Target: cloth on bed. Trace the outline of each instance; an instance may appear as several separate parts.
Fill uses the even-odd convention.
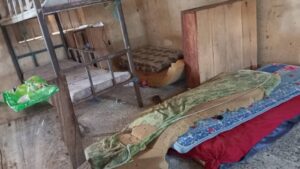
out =
[[[172,63],[174,63],[178,60],[183,58],[183,56],[180,51],[172,49],[165,48],[152,46],[146,46],[148,47],[143,47],[132,51],[134,65],[135,65],[136,70],[143,72],[151,72],[156,73],[164,70],[170,67]],[[128,67],[128,63],[127,56],[122,56],[120,61],[121,67],[127,68]]]
[[[273,64],[262,68],[261,71],[269,71],[272,73],[281,75],[282,80],[281,84],[265,99],[254,104],[248,108],[243,108],[237,111],[224,113],[221,120],[213,118],[208,119],[199,121],[195,126],[191,128],[174,143],[173,148],[180,153],[186,153],[198,145],[216,136],[221,133],[232,129],[243,123],[248,121],[265,112],[287,101],[296,96],[300,95],[300,68],[296,66],[287,65],[279,64]]]
[[[185,156],[194,159],[198,161],[203,161],[205,165],[205,169],[215,169],[219,168],[222,163],[228,163],[237,162],[241,160],[251,149],[255,145],[266,136],[276,129],[282,123],[295,117],[300,115],[300,95],[291,100],[278,106],[251,120],[229,131],[223,133],[210,140],[207,141],[199,145],[183,156]]]
[[[151,148],[147,149],[133,158],[132,162],[126,164],[117,169],[141,169],[139,168],[148,169],[161,168],[165,169],[169,167],[165,157],[168,151],[172,144],[176,141],[178,137],[185,133],[193,124],[201,119],[206,119],[215,116],[222,115],[225,111],[229,110],[233,111],[238,109],[241,107],[248,107],[254,102],[262,99],[264,96],[260,89],[256,89],[244,92],[243,92],[218,99],[202,104],[196,106],[188,112],[186,113],[186,117],[176,122],[171,125],[165,130],[162,133],[156,140],[151,143]]]
[[[185,116],[187,112],[196,106],[224,97],[256,89],[260,89],[268,95],[280,82],[280,77],[277,75],[256,71],[244,70],[236,73],[232,73],[218,78],[210,82],[172,98],[166,101],[161,104],[149,109],[142,113],[143,115],[132,123],[120,133],[107,138],[88,147],[85,151],[86,157],[91,163],[94,168],[113,168],[129,162],[137,153],[145,149],[147,145],[160,135],[167,127],[181,119]],[[140,137],[134,134],[134,131],[143,129],[146,133],[146,135]],[[128,138],[127,144],[121,142],[121,137],[125,139]],[[134,138],[129,136],[136,136]]]

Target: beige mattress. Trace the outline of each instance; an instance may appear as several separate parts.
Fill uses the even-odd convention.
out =
[[[90,82],[89,81],[87,71],[83,68],[78,68],[66,73],[67,82],[69,87],[70,95],[72,102],[75,103],[92,95]],[[112,77],[110,71],[98,69],[94,69],[90,71],[92,76],[94,86],[96,92],[100,92],[113,86]],[[25,80],[26,79],[34,75],[40,76],[44,78],[48,81],[55,79],[55,75],[51,64],[46,65],[38,67],[33,70],[24,73]],[[116,83],[121,83],[126,81],[131,78],[131,74],[128,72],[114,72],[115,80],[116,78]],[[79,63],[69,60],[63,60],[59,63],[62,70],[71,68],[81,63]]]

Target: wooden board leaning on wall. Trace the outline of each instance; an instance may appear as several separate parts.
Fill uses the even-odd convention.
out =
[[[185,58],[187,77],[187,83],[189,88],[193,88],[221,73],[235,71],[246,68],[257,68],[257,39],[256,0],[229,0],[229,1],[188,10],[182,12],[183,42],[183,46]]]

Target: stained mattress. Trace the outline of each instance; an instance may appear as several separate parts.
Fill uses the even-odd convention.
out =
[[[233,112],[227,112],[223,115],[221,121],[220,119],[212,118],[204,120],[199,121],[196,125],[190,128],[189,131],[180,137],[178,139],[173,146],[174,149],[180,153],[186,153],[188,152],[200,144],[222,133],[230,130],[252,119],[273,108],[295,97],[300,95],[300,67],[290,65],[278,64],[271,65],[267,65],[259,70],[280,75],[282,80],[281,84],[270,94],[270,96],[254,104],[248,108],[243,108],[237,111]]]

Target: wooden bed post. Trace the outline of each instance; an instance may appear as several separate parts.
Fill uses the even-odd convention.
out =
[[[130,69],[130,73],[131,72],[133,76],[136,76],[134,63],[133,64],[131,49],[129,40],[128,33],[125,21],[125,18],[123,12],[122,5],[120,0],[116,0],[116,4],[118,17],[120,24],[123,37],[123,40],[125,48],[127,51],[127,56]],[[135,80],[134,82],[134,86],[137,99],[137,100],[139,107],[143,107],[143,103],[138,80]]]
[[[59,93],[55,95],[53,101],[58,113],[62,130],[62,134],[64,142],[67,147],[73,167],[75,169],[85,162],[85,158],[83,148],[81,136],[79,127],[76,115],[75,116],[73,105],[71,100],[70,97],[68,86],[65,75],[59,75],[59,76],[56,81],[56,85],[59,87],[60,91]]]
[[[196,12],[182,12],[182,24],[183,40],[184,58],[186,65],[185,70],[186,68],[187,78],[187,84],[188,88],[194,88],[200,85],[200,78],[198,60],[198,54],[197,37],[194,35],[197,35],[197,27],[196,16]]]
[[[10,39],[6,28],[5,26],[1,26],[1,28],[3,36],[4,39],[8,49],[9,54],[10,53],[12,61],[14,66],[19,79],[22,84],[24,80],[22,69],[21,71],[21,69],[19,64],[18,59],[15,52]]]

